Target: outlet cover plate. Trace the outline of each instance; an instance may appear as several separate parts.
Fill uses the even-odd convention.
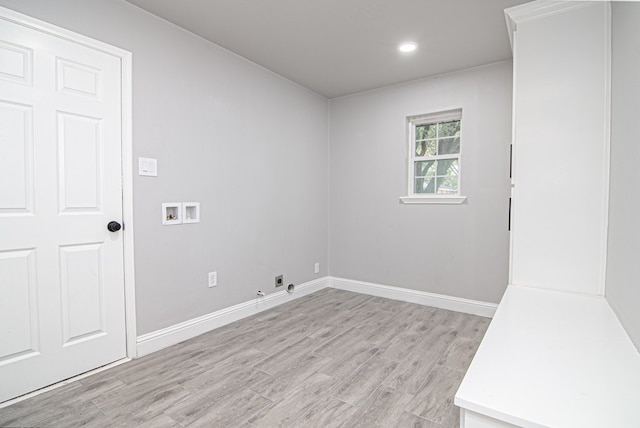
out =
[[[217,285],[217,272],[209,272],[208,275],[208,286],[209,288],[218,286]]]

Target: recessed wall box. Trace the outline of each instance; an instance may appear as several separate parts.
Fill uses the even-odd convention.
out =
[[[199,202],[183,202],[182,205],[183,209],[182,222],[185,223],[200,223],[200,206]]]
[[[182,203],[162,203],[162,225],[177,225],[182,223]]]

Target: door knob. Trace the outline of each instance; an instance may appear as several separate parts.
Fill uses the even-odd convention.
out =
[[[115,221],[112,221],[108,223],[107,228],[110,232],[116,232],[120,230],[121,228],[121,224]]]

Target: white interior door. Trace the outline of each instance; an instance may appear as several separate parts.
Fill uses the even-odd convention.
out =
[[[83,45],[0,19],[0,402],[123,358],[126,354],[123,242],[122,231],[109,232],[106,225],[111,221],[122,222],[121,117],[121,59]]]

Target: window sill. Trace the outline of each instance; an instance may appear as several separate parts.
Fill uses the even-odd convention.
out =
[[[406,196],[400,197],[401,202],[405,204],[462,204],[466,200],[466,196],[461,196],[457,195],[453,196],[441,195],[436,196],[434,195],[430,196],[414,195]]]

